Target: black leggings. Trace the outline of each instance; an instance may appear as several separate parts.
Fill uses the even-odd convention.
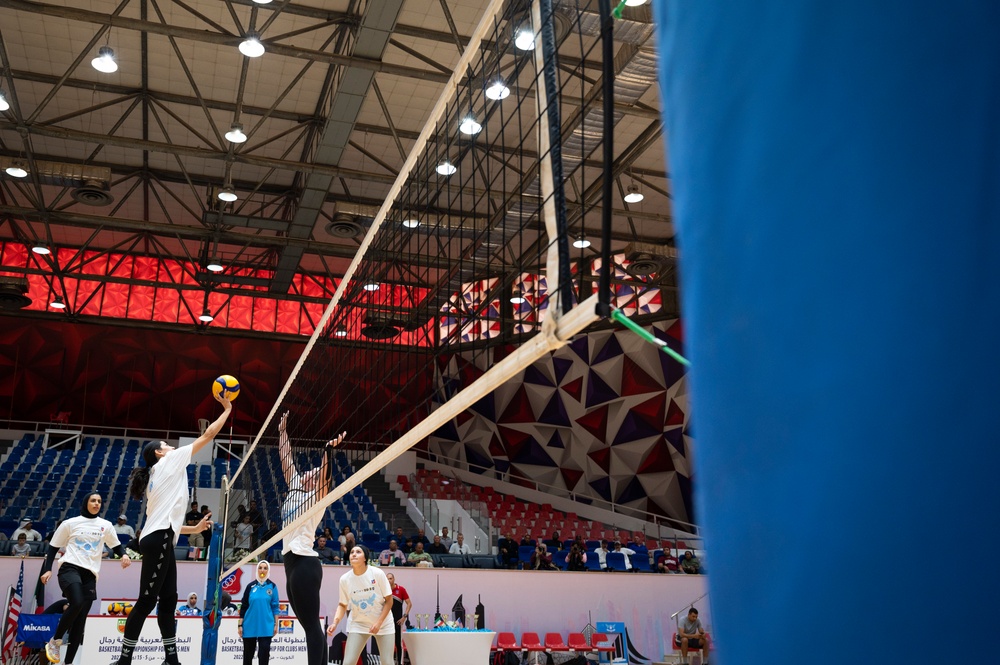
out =
[[[96,599],[96,577],[91,571],[69,563],[65,563],[60,566],[58,576],[59,586],[68,602],[67,607],[59,620],[54,637],[62,640],[68,632],[70,646],[66,654],[66,662],[71,662],[83,640],[86,619],[93,601]]]
[[[286,593],[293,611],[305,633],[307,646],[308,665],[327,665],[327,643],[320,616],[320,594],[323,576],[322,567],[318,557],[302,556],[290,552],[284,555],[284,566],[286,578]]]
[[[244,648],[243,665],[252,665],[253,659],[259,644],[259,653],[258,660],[260,665],[268,665],[270,648],[272,637],[243,637]]]
[[[172,529],[157,531],[144,535],[139,543],[139,549],[142,556],[141,567],[139,596],[125,623],[124,640],[137,641],[146,619],[159,602],[160,609],[157,614],[157,620],[162,638],[176,638],[176,630],[175,611],[178,598],[176,561],[173,547],[174,543]]]

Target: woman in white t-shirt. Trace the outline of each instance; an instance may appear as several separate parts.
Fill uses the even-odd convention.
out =
[[[236,524],[233,545],[234,549],[241,549],[250,550],[252,543],[253,526],[249,515],[245,515],[242,522]]]
[[[232,410],[231,402],[221,394],[214,397],[224,406],[224,411],[191,445],[175,448],[164,442],[146,444],[141,455],[146,466],[134,469],[130,476],[129,494],[136,500],[146,499],[146,517],[138,549],[142,555],[139,595],[125,623],[121,652],[117,665],[130,665],[144,622],[157,604],[162,608],[176,608],[178,599],[176,562],[173,550],[180,535],[203,532],[211,526],[209,512],[197,525],[183,525],[189,497],[186,469],[195,454],[213,439],[221,430]],[[176,622],[172,611],[160,611],[157,615],[167,665],[179,665],[176,641]]]
[[[377,644],[379,653],[384,662],[391,663],[395,642],[395,631],[394,622],[387,619],[392,609],[393,599],[391,586],[385,573],[379,568],[367,565],[372,556],[365,545],[355,545],[348,554],[352,570],[341,577],[339,585],[339,603],[332,623],[327,630],[328,636],[333,636],[339,623],[350,610],[346,631],[347,635],[344,651],[343,663],[356,663],[369,637],[374,636]]]
[[[132,561],[125,553],[113,525],[108,521],[99,517],[103,501],[99,493],[91,492],[84,499],[80,515],[63,521],[56,530],[50,541],[47,554],[41,570],[40,581],[46,585],[52,577],[51,569],[56,555],[61,548],[66,548],[57,576],[63,595],[68,601],[67,609],[63,612],[53,636],[46,645],[45,649],[48,660],[53,663],[60,663],[63,639],[68,633],[70,642],[66,660],[71,663],[82,643],[87,615],[92,603],[96,598],[96,585],[105,544],[121,559],[122,569],[127,568]]]
[[[327,645],[320,617],[320,596],[323,576],[318,554],[313,548],[314,535],[322,516],[320,512],[295,528],[285,533],[282,551],[286,582],[286,593],[290,604],[305,634],[308,665],[327,665]],[[283,527],[287,527],[325,496],[330,489],[331,481],[329,461],[334,448],[344,440],[346,432],[327,442],[321,466],[300,474],[295,467],[287,431],[288,411],[279,420],[279,452],[288,489],[282,508]]]

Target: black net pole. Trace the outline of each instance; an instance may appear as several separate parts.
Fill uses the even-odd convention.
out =
[[[599,13],[601,22],[603,101],[603,163],[604,175],[602,184],[601,249],[601,271],[599,280],[597,314],[603,317],[609,317],[611,300],[610,283],[612,271],[611,246],[611,234],[613,183],[611,175],[614,156],[613,134],[614,128],[613,106],[614,102],[613,18],[611,12],[610,0],[599,0]]]

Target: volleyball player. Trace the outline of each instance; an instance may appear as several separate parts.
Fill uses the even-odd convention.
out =
[[[322,512],[318,512],[312,519],[285,534],[282,551],[286,580],[286,593],[293,610],[306,635],[308,665],[327,665],[327,645],[320,617],[320,596],[322,581],[322,566],[313,545],[316,529],[322,518]],[[279,453],[288,490],[282,509],[283,525],[287,525],[327,494],[330,488],[329,460],[333,449],[343,441],[346,431],[328,442],[321,466],[300,474],[296,470],[287,433],[288,412],[284,412],[279,421]]]
[[[368,639],[374,635],[381,661],[392,663],[395,629],[392,621],[387,621],[393,605],[393,593],[386,574],[380,568],[368,566],[371,554],[365,545],[356,545],[350,551],[349,558],[352,569],[341,577],[339,587],[339,603],[332,623],[326,633],[332,637],[340,621],[348,614],[347,635],[343,663],[356,663]]]
[[[52,536],[41,571],[40,580],[45,585],[52,577],[51,569],[56,555],[61,548],[66,548],[58,574],[59,585],[67,602],[54,634],[45,647],[46,656],[51,663],[60,663],[64,635],[69,634],[70,646],[67,652],[67,661],[71,663],[83,640],[86,619],[91,605],[96,598],[96,584],[101,565],[104,545],[108,545],[121,560],[122,569],[127,568],[132,561],[125,553],[113,525],[108,521],[98,516],[102,506],[102,498],[97,492],[90,492],[84,498],[80,515],[63,521]]]
[[[142,556],[139,596],[126,621],[118,665],[129,665],[145,620],[158,603],[160,608],[157,617],[165,652],[167,665],[178,665],[174,609],[177,603],[177,574],[174,548],[180,535],[205,531],[210,525],[210,514],[206,514],[197,525],[183,525],[189,498],[186,470],[194,455],[213,439],[221,430],[232,410],[231,402],[220,394],[214,397],[224,406],[224,411],[191,445],[175,448],[163,442],[146,444],[141,455],[146,466],[134,469],[130,476],[129,494],[136,500],[146,499],[146,518],[138,548]]]

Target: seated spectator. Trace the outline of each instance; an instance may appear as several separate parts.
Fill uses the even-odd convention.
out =
[[[27,543],[26,534],[22,533],[17,536],[17,540],[11,549],[11,556],[24,558],[30,555],[30,547]]]
[[[120,542],[124,544],[131,540],[135,535],[135,531],[131,526],[127,524],[127,517],[124,513],[118,516],[114,529],[119,536]]]
[[[14,531],[11,537],[12,540],[17,540],[19,535],[24,534],[27,541],[42,542],[42,535],[37,531],[33,529],[33,524],[31,518],[25,518],[21,520],[19,528]]]
[[[341,551],[344,552],[348,537],[349,535],[352,541],[356,540],[355,539],[350,526],[344,526],[341,531],[341,533],[338,538],[338,542],[340,546]]]
[[[449,528],[445,525],[441,530],[441,542],[448,551],[454,543],[449,534]]]
[[[393,536],[401,546],[406,541],[406,537],[403,535],[403,531],[402,527],[397,527]]]
[[[531,538],[529,533],[525,533],[522,537],[520,541],[520,546],[535,546],[535,540]]]
[[[443,544],[441,536],[435,535],[433,541],[429,547],[427,548],[427,552],[431,554],[446,554],[450,550]]]
[[[582,552],[586,553],[586,545],[584,540],[581,535],[577,534],[574,538],[573,542]]]
[[[404,553],[404,554],[408,555],[413,552],[414,548],[414,544],[412,538],[406,538],[403,543],[401,547]]]
[[[332,548],[328,546],[326,537],[320,536],[317,540],[314,550],[316,551],[321,562],[331,564],[336,563],[340,563],[341,559],[337,555]]]
[[[559,570],[552,561],[552,556],[548,553],[546,544],[542,543],[537,545],[531,557],[529,564],[529,569],[536,570]]]
[[[614,545],[614,551],[624,555],[624,563],[626,571],[634,571],[631,561],[631,557],[637,553],[630,548],[623,547],[620,541],[616,541]]]
[[[354,534],[349,531],[345,535],[341,535],[345,540],[341,548],[340,557],[343,560],[348,560],[349,554],[356,544]]]
[[[471,549],[469,545],[464,542],[464,536],[460,531],[456,537],[456,541],[451,546],[449,553],[452,554],[460,554],[464,555],[471,554]]]
[[[681,649],[681,656],[682,662],[688,662],[687,655],[689,649],[702,650],[702,665],[708,665],[709,653],[709,645],[707,636],[698,617],[698,610],[692,607],[685,620],[680,622],[674,644]]]
[[[557,551],[561,550],[563,544],[560,538],[560,535],[558,531],[553,531],[550,539],[543,541],[549,550],[553,551]]]
[[[575,541],[572,545],[566,560],[567,562],[567,570],[572,571],[585,571],[586,569],[587,555],[584,548],[581,548]]]
[[[678,562],[669,549],[663,551],[663,553],[657,557],[656,566],[656,572],[673,574],[679,572]]]
[[[418,542],[423,543],[424,547],[426,547],[430,544],[430,540],[426,537],[424,529],[418,529],[417,533],[412,539],[415,547]]]
[[[230,523],[230,526],[234,528],[239,524],[243,522],[243,519],[247,511],[245,505],[239,504],[237,507],[237,515],[235,520]]]
[[[239,608],[233,603],[231,595],[223,591],[220,596],[220,610],[223,616],[235,616],[239,614]]]
[[[277,534],[279,530],[277,523],[273,519],[269,523],[268,529],[263,532],[260,537],[262,543],[265,542]]]
[[[247,515],[250,519],[255,531],[262,526],[264,521],[262,513],[259,508],[256,500],[251,500],[247,511]]]
[[[519,558],[519,544],[511,531],[506,537],[498,540],[498,552],[501,566],[510,569],[516,569]]]
[[[595,549],[595,553],[598,557],[600,568],[605,571],[608,570],[606,557],[609,552],[608,547],[608,541],[602,539],[599,547]]]
[[[627,545],[630,549],[637,550],[646,549],[646,541],[644,533],[639,535],[633,534],[632,538],[629,544]]]
[[[406,561],[406,557],[398,547],[398,542],[394,539],[389,542],[389,547],[381,552],[379,556],[379,561],[380,565],[390,565],[390,562],[394,562],[394,565],[405,565]]]
[[[234,549],[251,550],[252,542],[253,527],[249,515],[244,515],[242,521],[236,525],[235,530],[233,544]]]
[[[683,572],[689,574],[699,574],[701,569],[701,564],[699,560],[692,551],[688,550],[685,553],[680,563]]]
[[[416,565],[425,562],[429,563],[433,566],[433,560],[430,554],[424,551],[424,545],[421,541],[414,544],[414,550],[407,556],[407,565]]]
[[[176,613],[177,616],[201,616],[201,611],[197,605],[198,598],[197,593],[191,592],[188,597],[187,603],[178,609]]]
[[[335,541],[339,544],[339,540],[332,534],[331,528],[327,526],[328,527],[324,527],[322,533],[323,537],[327,538],[328,543],[331,543]]]

